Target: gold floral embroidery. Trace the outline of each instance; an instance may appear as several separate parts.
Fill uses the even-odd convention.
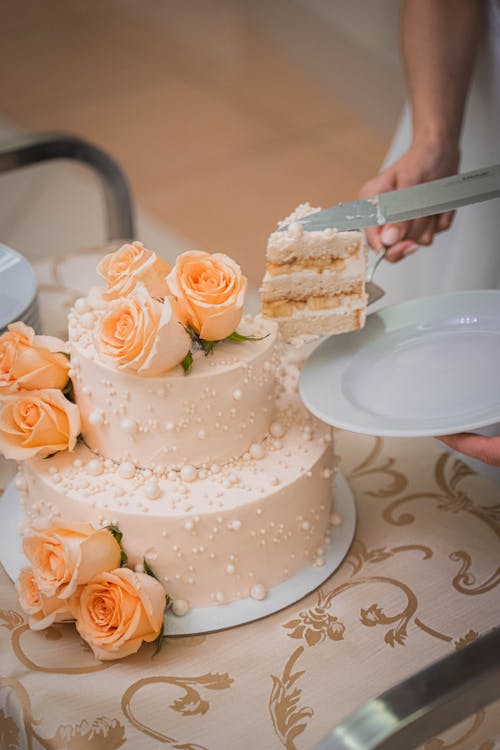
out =
[[[430,740],[425,743],[423,750],[453,750],[453,748],[463,747],[463,743],[467,740],[470,740],[483,723],[486,715],[484,710],[480,709],[476,714],[474,714],[472,726],[463,734],[454,741],[448,744],[442,739],[438,737],[431,738]],[[494,743],[485,742],[481,744],[478,750],[493,750]]]
[[[181,742],[143,723],[134,715],[131,704],[134,697],[145,685],[166,684],[180,688],[184,694],[170,704],[170,708],[186,717],[198,714],[205,714],[209,709],[209,702],[202,698],[199,688],[210,690],[224,690],[232,686],[233,680],[227,673],[220,674],[216,673],[208,673],[197,677],[186,678],[171,676],[160,676],[149,678],[144,678],[133,683],[122,696],[121,705],[123,713],[136,729],[160,741],[170,744],[175,748],[182,748],[182,750],[207,750],[201,745]]]
[[[318,606],[308,610],[301,611],[297,617],[284,624],[283,627],[292,631],[288,635],[293,638],[301,639],[303,636],[309,646],[313,646],[322,641],[324,641],[328,638],[331,640],[342,640],[344,634],[345,628],[344,624],[338,621],[338,618],[332,615],[323,607]]]
[[[39,732],[38,726],[40,722],[33,719],[30,699],[27,692],[20,682],[14,679],[0,678],[0,688],[13,690],[14,697],[8,701],[8,705],[16,701],[22,714],[22,722],[28,748],[32,748],[34,739],[44,750],[100,750],[104,747],[108,750],[116,750],[125,743],[125,730],[118,720],[102,717],[90,722],[84,720],[75,725],[60,725],[53,736],[45,739]],[[9,750],[24,750],[24,745],[18,744],[12,744],[12,740],[21,743],[20,731],[14,721],[0,711],[0,747]],[[6,737],[11,740],[11,744],[2,742]]]
[[[0,710],[0,748],[4,748],[7,750],[21,750],[21,740],[19,728],[13,718],[5,714],[1,708]]]
[[[24,619],[22,615],[17,612],[13,610],[5,611],[7,610],[0,610],[0,619],[4,620],[0,627],[4,627],[11,631],[24,623]]]
[[[376,437],[374,446],[368,457],[352,470],[349,475],[350,480],[361,478],[370,475],[380,475],[390,480],[390,482],[385,488],[374,491],[368,491],[364,493],[368,496],[379,498],[391,497],[400,493],[405,490],[408,483],[407,478],[400,472],[393,468],[395,463],[393,458],[386,458],[383,463],[377,466],[372,465],[381,457],[384,443],[382,437]]]
[[[422,545],[403,545],[388,549],[384,547],[368,550],[365,544],[359,539],[355,539],[349,551],[349,553],[345,561],[345,565],[350,565],[352,569],[351,577],[359,572],[365,563],[371,563],[375,564],[386,560],[402,552],[413,551],[421,551],[423,554],[423,559],[429,559],[432,555],[432,551],[429,547]]]
[[[476,595],[485,593],[495,588],[500,582],[500,565],[494,573],[481,584],[476,585],[476,577],[470,572],[471,564],[471,557],[466,551],[455,551],[449,555],[451,560],[461,562],[460,569],[453,579],[452,583],[455,589],[463,594],[470,595]]]
[[[287,661],[281,678],[271,674],[272,688],[269,703],[269,709],[274,729],[280,740],[287,750],[296,750],[295,739],[306,729],[308,719],[314,715],[313,709],[309,707],[301,707],[300,703],[302,692],[296,685],[297,680],[303,675],[305,671],[292,672],[296,662],[305,649],[301,646],[294,651]]]
[[[454,643],[456,650],[463,648],[471,643],[476,640],[480,636],[477,632],[471,629],[465,635],[458,639],[454,641]]]

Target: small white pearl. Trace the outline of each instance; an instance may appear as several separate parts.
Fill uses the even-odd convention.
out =
[[[252,443],[249,448],[250,456],[254,459],[258,460],[263,458],[265,454],[264,447],[259,443]]]
[[[90,396],[92,393],[91,388],[88,386],[84,386],[82,389],[83,394]]]
[[[280,422],[276,421],[271,423],[269,430],[271,435],[276,438],[280,438],[284,436],[286,431],[284,425]]]
[[[200,429],[198,433],[198,438],[200,439],[204,439],[206,438],[206,434],[205,430],[201,429]]]
[[[188,531],[189,531],[193,530],[194,526],[194,524],[192,520],[189,519],[184,522],[184,529]]]
[[[235,566],[231,563],[228,563],[225,568],[226,572],[231,575],[234,574],[235,570]]]
[[[234,400],[238,401],[242,399],[242,391],[238,389],[236,389],[235,391],[234,389],[232,396]]]
[[[97,476],[103,473],[103,467],[101,461],[97,459],[93,459],[88,462],[86,469],[90,475]]]
[[[215,593],[215,598],[218,603],[223,603],[225,600],[225,596],[223,592],[219,591]]]
[[[254,599],[260,601],[267,597],[267,590],[263,584],[257,583],[252,586],[250,592],[250,596]]]
[[[139,563],[134,566],[134,568],[135,572],[139,573],[143,573],[144,571],[144,565],[141,563]]]
[[[152,500],[158,499],[161,495],[161,490],[159,485],[156,480],[152,480],[147,482],[144,488],[145,495]]]
[[[185,482],[190,482],[194,481],[197,477],[197,472],[196,468],[191,465],[187,464],[187,465],[183,466],[180,472],[181,477]]]
[[[16,476],[15,481],[15,487],[18,491],[22,492],[26,491],[28,487],[27,482],[25,478],[22,474],[18,473]]]
[[[177,473],[175,472],[176,471],[170,470],[167,475],[167,478],[172,481],[175,481],[177,478]]]
[[[341,525],[342,521],[343,521],[342,517],[338,514],[337,513],[333,513],[330,517],[330,524],[335,527]]]
[[[189,610],[189,605],[187,601],[182,599],[177,599],[172,602],[171,608],[173,613],[177,616],[182,616],[186,615]]]
[[[81,314],[89,310],[88,304],[86,299],[82,297],[76,300],[74,305],[75,311]]]
[[[95,425],[100,425],[103,423],[104,419],[104,414],[102,410],[100,409],[96,409],[89,414],[89,420],[90,424]]]
[[[132,478],[135,474],[135,467],[133,463],[129,462],[124,462],[120,464],[118,469],[118,473],[121,478],[128,479]]]
[[[120,427],[123,432],[130,434],[134,432],[137,428],[137,424],[133,419],[129,418],[123,418],[120,423]]]
[[[308,521],[305,521],[301,524],[301,528],[306,531],[310,529],[310,524]]]
[[[240,520],[236,519],[237,520],[233,520],[230,524],[230,528],[233,530],[237,531],[241,529],[242,524]]]
[[[175,427],[174,423],[170,421],[165,424],[165,430],[168,432],[173,432]]]

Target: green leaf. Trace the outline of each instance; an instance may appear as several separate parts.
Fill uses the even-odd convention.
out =
[[[157,580],[159,579],[157,577],[150,566],[147,562],[145,558],[144,557],[143,562],[144,572],[146,573]]]
[[[118,544],[120,544],[123,537],[123,534],[116,525],[110,524],[105,527],[113,536],[116,540]]]
[[[215,346],[218,342],[219,341],[210,341],[203,339],[200,338],[199,340],[201,347],[205,353],[205,355],[206,355],[210,354]]]
[[[235,331],[227,337],[226,340],[235,342],[239,343],[247,341],[259,341],[263,340],[271,334],[267,334],[261,337],[245,336]]]
[[[185,375],[187,375],[189,372],[193,363],[193,356],[191,351],[188,351],[188,352],[182,361],[181,364],[182,367]]]
[[[128,564],[128,559],[127,555],[123,549],[124,548],[119,548],[121,549],[120,566],[121,567],[126,567]]]
[[[64,355],[69,361],[71,355],[67,352],[66,352],[61,351],[57,353]]]
[[[63,394],[69,401],[74,402],[74,393],[73,384],[71,380],[69,379],[66,385],[62,391]]]
[[[155,644],[155,649],[153,653],[152,658],[154,658],[161,650],[163,645],[164,629],[164,623],[163,621],[159,634],[153,643]]]

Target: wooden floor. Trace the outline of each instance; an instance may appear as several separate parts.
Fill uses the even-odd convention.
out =
[[[303,200],[322,205],[354,198],[362,182],[376,171],[387,147],[389,133],[364,117],[279,46],[243,0],[18,0],[3,4],[0,31],[0,97],[2,113],[27,130],[66,130],[83,135],[109,150],[125,168],[140,206],[200,247],[228,253],[240,262],[254,281],[261,277],[266,237],[279,220]]]

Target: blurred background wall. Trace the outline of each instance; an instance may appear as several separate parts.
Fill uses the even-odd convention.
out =
[[[18,0],[3,4],[0,31],[0,140],[5,140],[23,131],[65,130],[84,136],[108,150],[126,170],[139,210],[139,237],[169,258],[188,246],[226,252],[237,259],[256,283],[262,274],[266,238],[277,222],[303,200],[322,206],[355,197],[361,184],[378,170],[387,148],[405,96],[398,47],[399,0],[49,0]],[[96,185],[84,170],[59,164],[46,165],[0,178],[0,239],[36,259],[48,254],[64,254],[100,243],[103,236],[102,209]]]

